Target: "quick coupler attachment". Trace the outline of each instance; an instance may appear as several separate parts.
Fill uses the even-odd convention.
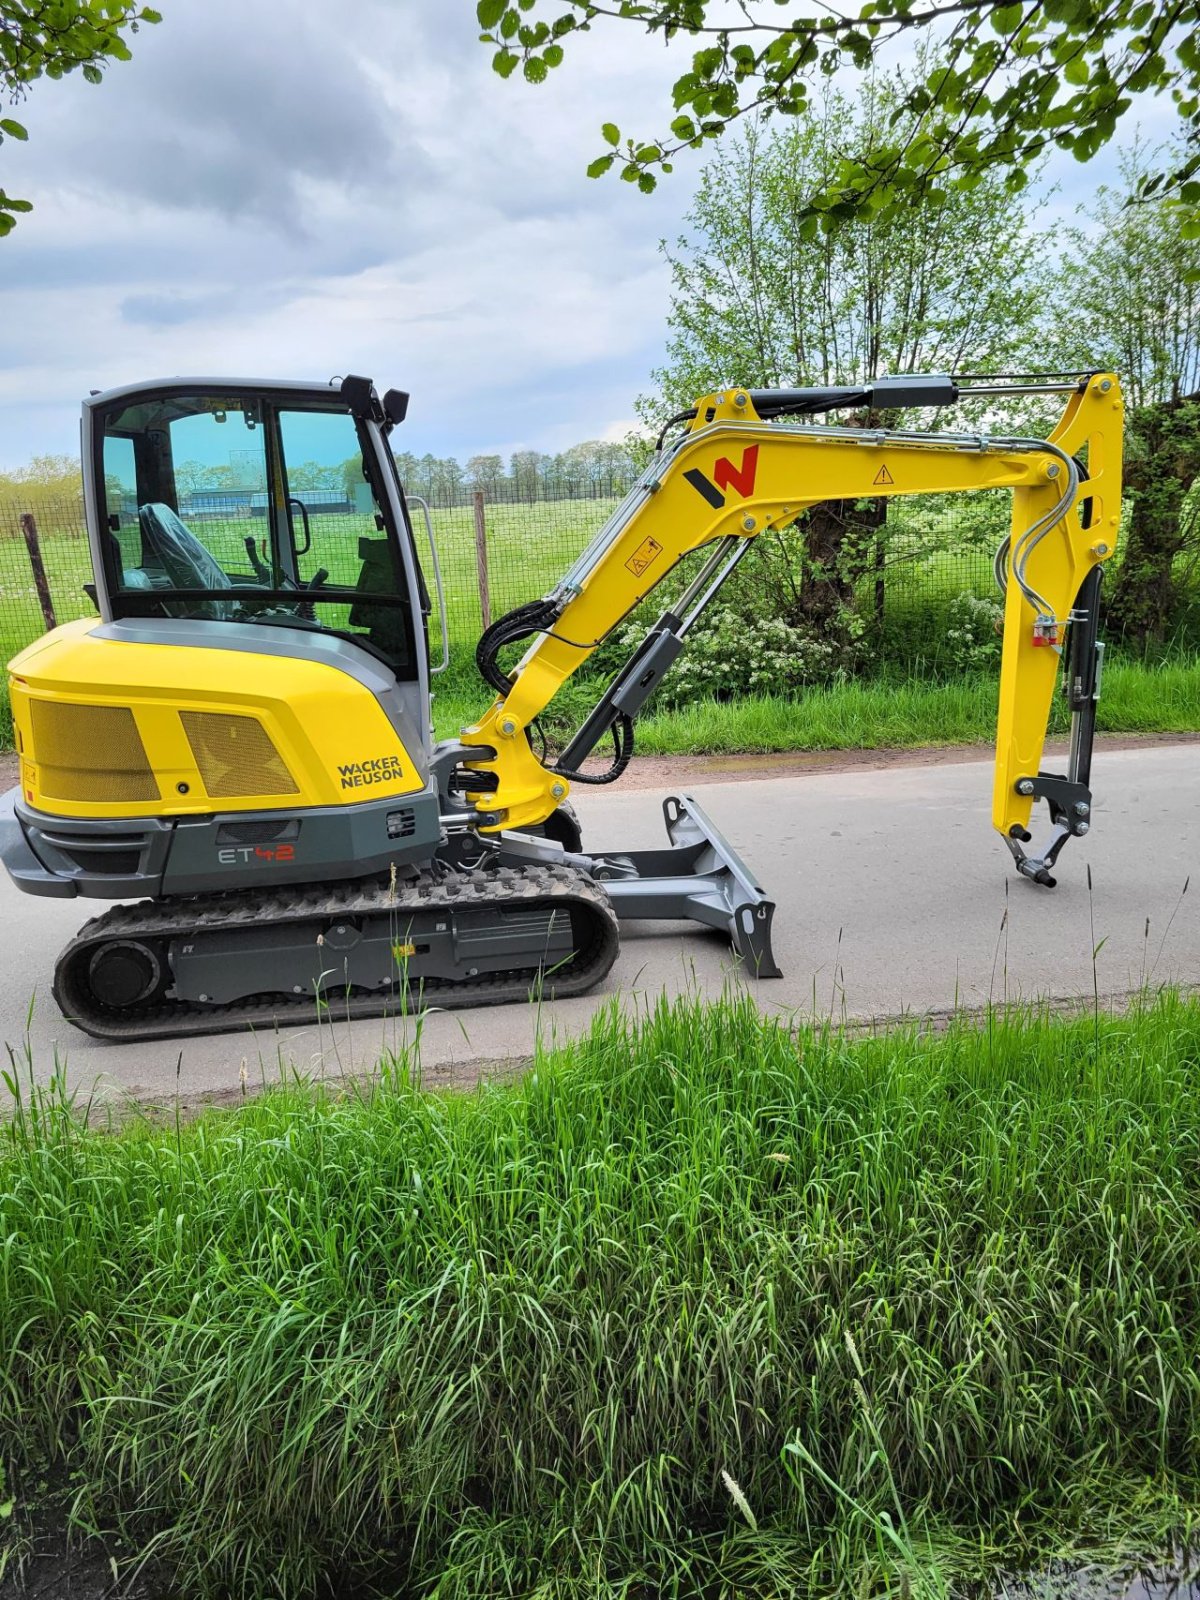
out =
[[[763,979],[783,976],[775,961],[770,938],[775,907],[741,858],[691,796],[668,796],[663,803],[669,848],[593,857],[596,876],[603,880],[619,920],[693,920],[726,932],[750,973]]]
[[[1042,798],[1047,801],[1051,818],[1051,833],[1038,851],[1027,854],[1022,846],[1032,841],[1032,833],[1014,826],[1006,840],[1019,873],[1037,884],[1053,888],[1057,881],[1051,872],[1066,841],[1072,837],[1082,837],[1090,831],[1092,793],[1086,785],[1061,776],[1040,774],[1016,779],[1015,791],[1024,797]]]

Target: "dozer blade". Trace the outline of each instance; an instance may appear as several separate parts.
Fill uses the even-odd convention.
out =
[[[662,803],[670,847],[593,858],[595,875],[603,881],[619,920],[668,919],[692,920],[726,932],[750,973],[761,978],[777,978],[783,975],[773,956],[771,933],[775,904],[758,884],[743,861],[692,796],[668,796]]]

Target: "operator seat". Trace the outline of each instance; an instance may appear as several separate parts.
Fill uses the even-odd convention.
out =
[[[166,573],[173,587],[191,589],[232,590],[231,580],[204,545],[169,506],[160,502],[142,504],[138,512],[143,548],[143,564],[156,564]],[[164,602],[164,608],[169,614],[209,620],[231,620],[234,615],[234,601],[215,600]]]

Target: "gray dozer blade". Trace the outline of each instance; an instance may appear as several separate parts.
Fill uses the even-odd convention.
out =
[[[670,844],[667,848],[591,857],[593,872],[605,885],[619,920],[694,920],[727,933],[750,973],[764,979],[782,977],[772,952],[771,929],[775,907],[739,856],[692,796],[667,796],[662,805]]]

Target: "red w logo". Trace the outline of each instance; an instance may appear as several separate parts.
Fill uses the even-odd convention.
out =
[[[710,505],[719,510],[725,505],[725,496],[719,491],[729,489],[744,499],[753,493],[755,483],[759,446],[755,444],[746,447],[743,453],[740,467],[735,467],[728,458],[720,458],[715,464],[713,474],[715,484],[696,468],[687,472],[683,476]]]
[[[755,483],[759,446],[753,443],[744,450],[740,468],[735,469],[731,461],[725,458],[718,460],[715,466],[713,475],[716,485],[722,489],[731,489],[744,498],[749,496],[753,491]]]

